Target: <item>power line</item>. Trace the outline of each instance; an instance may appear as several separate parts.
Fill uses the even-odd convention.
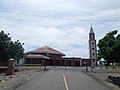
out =
[[[30,16],[37,17],[50,18],[51,20],[51,17],[40,16],[32,14],[22,13],[20,11],[20,13],[12,11],[5,10],[1,10],[0,8],[0,11],[5,12],[18,14],[23,15]],[[52,19],[53,19],[53,18],[52,17]]]
[[[112,20],[102,20],[88,19],[71,19],[61,18],[57,18],[45,16],[43,16],[32,14],[25,13],[19,12],[15,12],[13,11],[0,9],[1,12],[5,12],[17,14],[22,15],[36,17],[45,18],[49,19],[58,20],[62,20],[75,21],[88,22],[120,22],[120,20],[114,20],[116,19]]]

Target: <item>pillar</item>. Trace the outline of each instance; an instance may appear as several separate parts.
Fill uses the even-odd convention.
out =
[[[82,66],[82,59],[80,59],[80,66]]]
[[[13,75],[14,74],[15,66],[15,60],[14,59],[10,59],[9,58],[8,63],[7,75]]]

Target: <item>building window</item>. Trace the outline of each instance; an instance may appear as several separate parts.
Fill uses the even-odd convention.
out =
[[[94,50],[94,48],[91,49]]]
[[[95,55],[95,53],[91,53],[94,55]]]
[[[95,60],[92,61],[95,62]]]
[[[92,44],[93,45],[94,45],[93,41]]]
[[[94,39],[94,35],[91,35],[91,39]]]

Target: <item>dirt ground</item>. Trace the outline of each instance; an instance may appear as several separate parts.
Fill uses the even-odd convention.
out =
[[[112,84],[108,78],[109,74],[111,76],[120,77],[120,69],[118,68],[119,69],[114,69],[108,68],[110,69],[102,68],[94,68],[91,73],[91,71],[88,72],[84,72],[88,75],[102,84],[108,87],[109,88],[111,89],[109,90],[120,90],[120,86],[119,88],[116,84],[115,86],[113,83]]]
[[[13,75],[6,76],[5,73],[0,73],[0,90],[9,90],[10,89],[11,90],[17,87],[17,86],[22,84],[26,82],[37,75],[43,72],[43,70],[36,66],[37,67],[27,67],[27,70],[25,66],[19,66],[21,67],[17,67],[16,70],[15,74]]]

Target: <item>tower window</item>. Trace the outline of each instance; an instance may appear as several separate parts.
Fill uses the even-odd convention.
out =
[[[94,48],[91,49],[94,50]]]
[[[92,34],[91,39],[94,39],[94,35],[93,36]]]
[[[94,55],[95,55],[95,53],[91,53]]]
[[[92,61],[95,62],[95,60]]]
[[[93,41],[92,44],[93,45],[94,45]]]

